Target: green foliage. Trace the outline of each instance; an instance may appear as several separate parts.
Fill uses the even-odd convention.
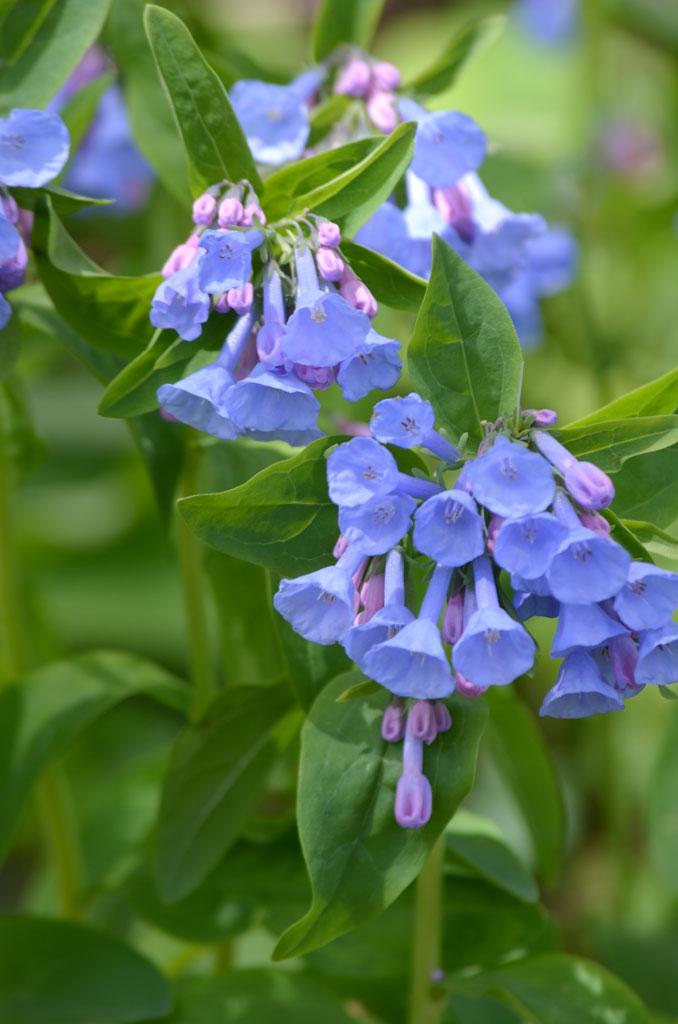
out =
[[[346,257],[355,273],[367,286],[378,301],[384,303],[391,308],[411,312],[418,312],[426,289],[426,282],[383,256],[352,241],[344,240],[342,244],[342,252]]]
[[[384,5],[384,0],[322,0],[317,13],[313,34],[312,46],[313,58],[317,61],[323,60],[338,46],[345,44],[355,44],[362,47],[368,46]]]
[[[619,470],[628,458],[670,447],[678,442],[678,416],[669,415],[643,416],[638,415],[628,419],[600,421],[580,427],[566,428],[560,432],[559,439],[575,457],[592,461],[608,474]]]
[[[446,856],[448,863],[456,864],[490,882],[519,899],[529,903],[535,902],[538,897],[538,889],[532,876],[518,857],[503,840],[500,833],[490,820],[459,810],[445,830]]]
[[[422,99],[445,91],[452,86],[468,61],[503,29],[504,17],[494,15],[471,21],[454,35],[437,61],[430,66],[412,81],[407,83],[405,87],[413,92],[416,97]]]
[[[648,819],[650,848],[654,863],[668,886],[674,893],[678,891],[678,819],[676,813],[675,795],[678,784],[678,715],[674,704],[668,712],[664,732],[651,775],[648,793]],[[672,697],[676,696],[672,691],[668,691]]]

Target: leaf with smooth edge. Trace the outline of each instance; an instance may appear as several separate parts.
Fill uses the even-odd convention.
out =
[[[43,109],[73,71],[82,56],[98,37],[112,0],[56,0],[17,60],[0,72],[0,113],[15,107]]]
[[[628,458],[669,447],[678,442],[678,416],[672,415],[653,416],[636,416],[626,419],[607,421],[599,421],[579,427],[564,428],[558,434],[559,439],[575,457],[592,461],[607,474],[617,472]]]
[[[654,452],[629,460],[615,476],[614,481],[616,493],[614,504],[615,513],[622,519],[634,519],[650,522],[673,534],[678,527],[678,445],[660,451]]]
[[[8,1024],[55,1024],[112,1024],[165,1017],[172,1009],[172,992],[168,982],[152,963],[120,940],[90,927],[63,921],[22,916],[0,916],[0,1018]]]
[[[666,725],[651,776],[648,791],[648,818],[650,849],[652,859],[661,877],[674,893],[678,892],[678,812],[676,806],[676,793],[678,789],[678,708],[666,709]],[[668,691],[674,699],[675,693]]]
[[[451,87],[467,62],[477,53],[497,37],[503,29],[506,19],[504,15],[493,15],[472,21],[457,32],[437,61],[404,87],[411,91],[419,98],[424,98],[444,91]]]
[[[384,6],[385,0],[322,0],[314,23],[312,49],[314,60],[321,61],[326,57],[340,44],[355,44],[363,48],[369,48],[370,41]]]
[[[636,520],[623,520],[622,525],[627,529],[632,532],[644,549],[654,555],[670,560],[678,560],[678,539],[653,524]]]
[[[358,277],[362,280],[374,295],[378,302],[382,302],[392,308],[409,312],[418,312],[426,291],[427,281],[411,273],[382,255],[349,240],[344,240],[341,244],[341,251]]]
[[[535,1024],[602,1024],[651,1024],[651,1018],[634,992],[616,977],[600,965],[585,959],[558,953],[548,953],[510,963],[500,968],[467,978],[455,977],[446,978],[455,991],[471,994],[490,993]]]
[[[120,651],[95,651],[46,664],[30,673],[18,684],[5,688],[0,695],[0,805],[0,851],[6,848],[32,786],[50,760],[95,719],[121,701],[138,694],[144,694],[181,712],[185,711],[187,688],[177,678],[147,659]]]
[[[308,147],[313,147],[326,136],[337,122],[343,117],[352,101],[348,95],[332,94],[309,111],[309,119],[311,127],[308,142]]]
[[[568,429],[611,420],[640,416],[655,416],[674,413],[678,410],[678,368],[626,394],[588,415],[568,424]]]
[[[505,783],[514,796],[532,836],[534,850],[543,879],[549,883],[555,878],[562,857],[565,831],[565,814],[560,783],[548,747],[531,714],[514,693],[509,691],[497,692],[496,687],[489,695],[490,719],[488,731],[489,748]]]
[[[628,524],[619,519],[611,508],[602,509],[600,514],[607,520],[611,528],[611,535],[613,539],[624,547],[636,559],[652,562],[652,559],[649,553],[645,548],[638,537],[628,525]]]
[[[11,191],[19,206],[24,209],[33,210],[42,196],[47,196],[50,200],[53,210],[58,214],[66,215],[91,206],[109,205],[114,201],[107,199],[100,199],[79,195],[52,183],[50,183],[42,188],[36,189],[13,187]]]
[[[258,685],[230,687],[214,700],[199,723],[187,728],[177,741],[165,781],[156,832],[156,871],[160,892],[169,901],[180,899],[199,885],[235,840],[245,820],[253,811],[265,786],[270,769],[289,738],[289,729],[280,721],[293,704],[289,688],[281,684],[265,687]]]
[[[261,181],[245,137],[220,79],[201,54],[189,31],[180,19],[164,8],[149,4],[145,10],[144,21],[150,45],[185,147],[191,188],[194,196],[199,196],[210,186],[224,180],[235,182],[246,178],[256,190],[261,187]]]
[[[344,235],[351,236],[367,221],[372,214],[388,197],[409,166],[414,150],[415,123],[405,122],[397,127],[373,152],[351,168],[328,182],[295,198],[290,210],[290,215],[295,216],[309,210],[338,223]]]
[[[0,66],[6,66],[17,61],[24,52],[40,27],[58,0],[35,0],[28,4],[19,0],[0,0]]]
[[[522,862],[505,842],[499,829],[488,819],[460,809],[445,830],[446,855],[448,863],[456,861],[475,874],[488,880],[524,902],[534,903],[538,898],[538,888],[531,874]]]
[[[433,789],[432,819],[421,829],[402,829],[395,821],[393,808],[396,784],[402,770],[400,747],[386,743],[381,736],[381,720],[390,695],[385,691],[360,701],[336,702],[339,696],[363,677],[357,671],[338,676],[320,692],[303,727],[298,796],[298,820],[300,837],[313,891],[312,906],[306,915],[283,934],[273,954],[275,960],[298,955],[316,948],[373,917],[390,905],[418,874],[434,842],[470,788],[474,774],[478,743],[485,719],[485,705],[454,697],[449,701],[454,726],[424,752],[424,771]]]

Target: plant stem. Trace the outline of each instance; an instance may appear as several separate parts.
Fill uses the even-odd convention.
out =
[[[443,895],[444,838],[440,836],[434,845],[417,879],[413,939],[413,949],[409,1015],[409,1024],[437,1024],[445,1002],[436,997],[432,989],[432,973],[440,967]]]
[[[11,489],[11,468],[7,450],[7,439],[4,421],[4,409],[0,409],[0,629],[4,654],[4,671],[0,678],[0,682],[6,683],[10,682],[24,671],[25,665],[21,610],[21,588],[15,547],[12,528]]]
[[[178,546],[189,641],[191,676],[193,687],[192,714],[194,721],[198,719],[214,694],[215,689],[211,661],[202,585],[202,573],[199,543],[182,518],[179,516],[178,533]],[[182,496],[188,496],[196,493],[200,450],[189,440],[186,451],[182,481]]]
[[[36,787],[36,793],[43,831],[55,868],[61,913],[64,917],[72,919],[80,916],[80,905],[79,900],[81,872],[81,861],[69,787],[63,768],[54,764],[45,770]]]

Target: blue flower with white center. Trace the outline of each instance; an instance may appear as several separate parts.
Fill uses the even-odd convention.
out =
[[[329,566],[294,579],[282,579],[278,590],[273,599],[274,607],[291,625],[294,630],[307,640],[324,645],[334,644],[353,622],[353,602],[355,589],[352,577],[363,559],[363,553],[349,547],[334,566]]]
[[[378,498],[394,492],[398,486],[399,472],[394,458],[389,451],[373,439],[365,437],[357,437],[338,446],[330,455],[327,461],[327,474],[330,498],[336,505],[349,507],[361,505],[374,498]]]
[[[64,166],[68,157],[70,141],[69,132],[59,116],[32,109],[13,109],[8,119],[0,118],[0,181],[6,185],[38,188],[55,178]]]
[[[379,401],[374,407],[370,420],[370,431],[373,437],[383,443],[390,443],[406,449],[422,445],[446,462],[455,463],[459,457],[459,451],[448,441],[434,429],[434,413],[430,403],[414,392],[405,397],[400,396]]]
[[[636,684],[670,685],[678,680],[678,627],[670,621],[658,628],[638,632],[638,660],[635,676]]]
[[[483,556],[474,560],[475,596],[478,608],[471,616],[460,639],[454,646],[452,657],[455,670],[479,686],[506,685],[530,670],[533,664],[536,650],[534,641],[524,628],[499,607],[490,558]]]
[[[235,83],[230,92],[231,103],[246,136],[249,147],[255,160],[263,164],[275,165],[298,159],[303,154],[310,132],[310,125],[305,98],[317,88],[318,76],[313,73],[308,73],[290,85],[284,86],[252,80],[243,80]]]
[[[430,113],[414,101],[403,98],[398,103],[398,109],[403,120],[416,120],[415,151],[411,165],[413,173],[433,187],[443,187],[452,185],[465,174],[478,168],[485,158],[487,140],[485,134],[471,117],[456,111],[445,111]]]
[[[404,577],[404,563],[402,553],[395,548],[389,554],[386,560],[384,586],[384,607],[378,610],[368,622],[350,628],[340,639],[348,655],[362,670],[366,672],[365,656],[373,647],[392,638],[406,625],[413,621],[415,617],[411,611],[405,604]]]
[[[373,498],[360,505],[339,508],[339,529],[348,541],[358,547],[367,555],[377,555],[384,554],[396,545],[409,530],[411,523],[411,517],[416,507],[414,499],[407,495],[389,494]]]
[[[442,492],[429,498],[420,506],[415,515],[413,541],[416,548],[442,565],[453,567],[465,565],[484,552],[484,524],[473,499],[464,490],[454,489]]]
[[[153,299],[150,315],[151,324],[158,328],[176,330],[180,337],[187,341],[195,340],[201,334],[202,324],[207,321],[210,310],[210,299],[200,288],[193,267],[178,271],[158,286]]]
[[[549,586],[554,596],[562,602],[573,604],[588,604],[605,600],[615,596],[626,582],[631,559],[627,551],[614,541],[582,526],[573,508],[565,496],[559,492],[554,501],[554,510],[558,518],[569,531],[553,557],[546,573]]]
[[[494,552],[494,559],[499,566],[510,572],[514,572],[526,579],[535,578],[542,575],[566,534],[566,529],[553,514],[544,512],[515,519],[507,519],[502,523],[496,538]]]
[[[467,464],[465,478],[470,485],[477,501],[491,511],[507,518],[514,518],[544,511],[553,502],[555,483],[549,463],[539,454],[529,451],[521,445],[499,435],[490,450]]]
[[[614,638],[629,635],[624,626],[605,612],[599,604],[573,604],[561,603],[557,628],[551,651],[551,658],[563,657],[578,648],[592,649],[606,646],[608,642]]]
[[[292,362],[315,366],[331,366],[359,355],[364,348],[371,329],[370,320],[364,313],[350,306],[343,297],[336,292],[331,293],[318,290],[304,293],[299,299],[296,308],[288,320],[286,333],[280,338],[280,348],[286,358]]]
[[[387,390],[396,384],[401,374],[402,362],[398,354],[401,346],[397,340],[383,337],[371,327],[363,347],[357,354],[341,361],[335,377],[345,399],[352,402],[357,401],[376,389]]]
[[[233,288],[242,288],[250,278],[252,268],[251,257],[252,251],[263,243],[264,235],[259,229],[246,231],[226,230],[205,230],[199,238],[199,259],[197,263],[198,282],[202,291],[211,294],[219,294]]]
[[[614,602],[615,610],[624,623],[632,630],[654,629],[656,625],[669,619],[678,605],[678,575],[649,563],[643,562],[631,562],[626,582],[615,597]]]
[[[539,711],[540,716],[547,716],[561,718],[580,718],[623,709],[624,703],[621,697],[614,687],[607,683],[592,656],[584,651],[574,651],[567,656],[561,665],[556,683],[546,696]]]
[[[452,569],[437,565],[420,610],[418,618],[406,625],[392,638],[374,646],[364,656],[365,673],[398,696],[428,699],[443,697],[452,693],[455,685],[437,624],[446,600]]]
[[[312,390],[292,372],[269,370],[259,362],[246,378],[234,385],[225,396],[224,405],[229,415],[242,431],[270,432],[275,431],[305,431],[315,426],[320,405]]]

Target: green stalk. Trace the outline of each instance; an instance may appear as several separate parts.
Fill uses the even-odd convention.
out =
[[[437,1024],[444,1006],[444,1001],[436,992],[432,978],[433,972],[440,968],[442,935],[444,839],[441,835],[434,845],[417,879],[414,919],[411,985],[408,1024]]]
[[[22,626],[21,604],[22,598],[17,558],[12,527],[12,501],[11,468],[7,452],[7,440],[4,421],[4,410],[0,408],[0,633],[2,637],[4,670],[0,678],[0,682],[6,684],[20,675],[25,669],[25,647]]]
[[[200,545],[180,515],[178,526],[178,548],[189,641],[190,669],[193,686],[192,716],[195,721],[199,718],[215,693],[215,686],[210,655],[209,636],[205,614]],[[197,492],[197,475],[201,450],[189,441],[186,450],[181,490],[182,496],[190,496]]]

